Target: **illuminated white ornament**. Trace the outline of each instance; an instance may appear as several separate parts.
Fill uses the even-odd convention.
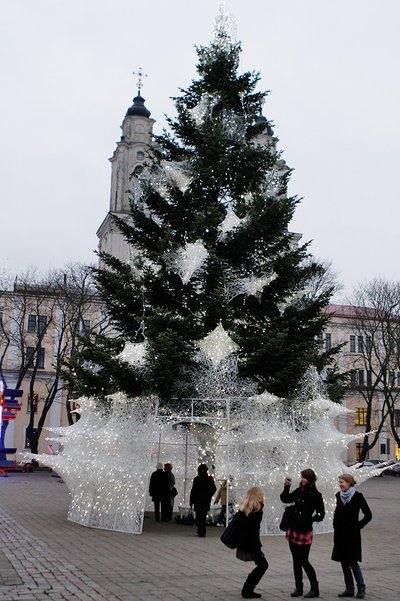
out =
[[[229,50],[236,41],[237,35],[237,24],[236,20],[232,14],[226,14],[224,3],[220,3],[219,8],[219,13],[214,21],[214,28],[213,33],[215,42],[223,49]]]
[[[170,253],[164,257],[166,263],[170,269],[179,275],[183,283],[186,284],[190,281],[191,277],[202,268],[204,262],[208,256],[208,252],[201,241],[202,240],[197,240],[196,242],[187,244],[182,248],[174,253]]]
[[[255,296],[259,293],[277,277],[276,274],[271,274],[270,276],[260,277],[251,276],[243,281],[243,288],[246,294]]]
[[[218,239],[220,240],[224,240],[227,234],[233,231],[245,223],[246,218],[241,219],[236,215],[231,206],[228,206],[224,220],[221,223],[218,228],[219,232]]]
[[[148,346],[147,342],[136,343],[132,343],[126,342],[123,350],[119,353],[118,358],[128,363],[133,366],[137,367],[141,367],[145,364],[146,360],[146,355]]]
[[[211,117],[213,108],[220,101],[220,97],[218,94],[214,94],[204,93],[195,107],[189,110],[189,112],[193,118],[196,124],[196,126],[200,126],[204,120]]]
[[[168,177],[172,180],[173,184],[177,186],[181,192],[185,193],[190,184],[193,178],[187,174],[185,169],[185,165],[175,162],[163,162],[162,165]]]
[[[230,355],[239,349],[239,346],[232,340],[224,329],[220,322],[217,327],[197,344],[197,345],[210,360],[215,367],[222,361]]]

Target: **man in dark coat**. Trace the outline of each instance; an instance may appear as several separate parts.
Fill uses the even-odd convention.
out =
[[[169,485],[168,476],[164,469],[163,463],[157,463],[156,470],[152,473],[150,478],[149,493],[154,504],[155,520],[160,522],[160,503],[161,505],[161,517],[162,521],[168,521],[169,513]]]
[[[213,478],[208,475],[208,468],[206,464],[200,464],[198,467],[198,475],[194,478],[190,495],[190,508],[194,507],[196,514],[197,533],[201,537],[206,537],[206,518],[211,505],[211,499],[216,491],[216,486]]]

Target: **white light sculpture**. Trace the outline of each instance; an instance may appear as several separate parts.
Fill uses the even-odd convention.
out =
[[[178,274],[184,284],[187,284],[195,273],[201,269],[204,262],[208,256],[208,252],[201,241],[201,240],[195,241],[197,242],[187,244],[182,248],[175,252],[166,254],[164,257],[165,262],[169,269]]]
[[[232,340],[224,329],[220,322],[217,327],[204,338],[196,344],[211,361],[214,367],[231,354],[238,350],[239,346]]]

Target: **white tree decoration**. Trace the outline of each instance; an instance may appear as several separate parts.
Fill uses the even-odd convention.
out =
[[[24,454],[24,458],[40,460],[41,464],[52,468],[64,479],[71,496],[68,519],[79,524],[92,527],[139,534],[142,530],[151,458],[151,449],[158,437],[159,427],[155,421],[156,404],[154,399],[141,397],[129,402],[123,394],[119,393],[112,396],[110,400],[112,411],[108,414],[101,412],[93,399],[83,398],[79,399],[81,419],[72,426],[65,428],[50,428],[49,441],[62,444],[63,450],[57,455],[40,455]]]
[[[229,205],[227,209],[226,214],[224,219],[221,223],[218,228],[219,233],[218,238],[219,240],[223,240],[226,238],[227,234],[235,230],[246,222],[245,218],[241,219],[237,216],[233,210],[233,208]]]
[[[197,240],[196,242],[186,244],[184,247],[173,253],[169,253],[164,256],[165,263],[171,270],[179,275],[183,283],[187,284],[195,273],[201,269],[204,261],[207,259],[208,253],[201,240]]]
[[[168,162],[164,161],[162,164],[163,169],[174,185],[176,185],[182,193],[185,193],[189,186],[193,178],[187,173],[187,166],[185,169],[185,164],[174,162]]]
[[[141,367],[145,364],[148,345],[146,341],[139,343],[125,343],[124,349],[119,353],[118,358],[128,363],[133,366],[137,367]]]
[[[218,94],[214,94],[204,93],[201,97],[197,105],[188,111],[193,118],[197,127],[198,127],[202,124],[204,120],[208,119],[212,116],[212,112],[214,107],[220,100],[220,96]]]
[[[231,354],[238,350],[239,346],[232,340],[224,329],[220,322],[217,327],[198,343],[196,344],[211,361],[214,367]]]

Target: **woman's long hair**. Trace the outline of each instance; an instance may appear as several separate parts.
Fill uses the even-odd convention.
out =
[[[301,471],[301,477],[307,480],[308,484],[312,487],[316,488],[316,482],[317,478],[315,473],[312,469],[308,468]]]
[[[239,506],[239,510],[245,513],[247,517],[251,513],[259,511],[263,507],[264,501],[264,492],[259,486],[255,486],[250,488],[247,492],[244,500]]]

